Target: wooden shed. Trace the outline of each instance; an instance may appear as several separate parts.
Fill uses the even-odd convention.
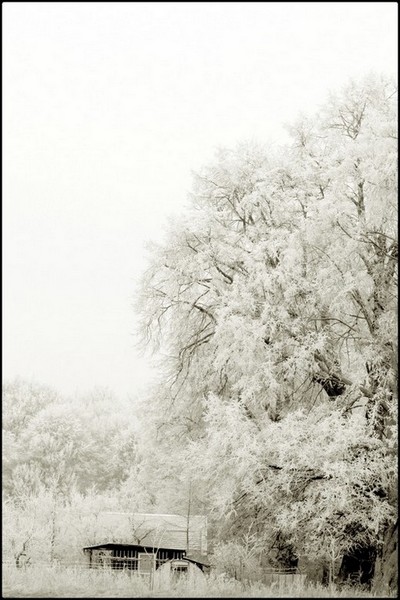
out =
[[[201,571],[206,567],[205,557],[207,550],[207,518],[203,516],[192,516],[190,520],[178,515],[152,514],[100,513],[97,523],[97,531],[103,532],[102,538],[103,542],[85,546],[83,551],[91,568],[108,567],[119,570],[126,569],[138,572],[142,574],[155,572],[162,564],[186,558],[186,562],[182,565],[182,570],[187,570],[189,563]]]
[[[147,574],[156,570],[160,565],[168,561],[181,559],[187,554],[185,550],[177,548],[165,548],[126,543],[116,543],[110,542],[84,547],[83,550],[87,557],[91,568],[97,568],[108,567],[119,570],[125,569],[139,571],[137,572]]]

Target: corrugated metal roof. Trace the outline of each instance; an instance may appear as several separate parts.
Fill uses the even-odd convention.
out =
[[[192,552],[186,556],[185,555],[185,559],[205,566],[210,566],[208,560],[207,555],[198,553]]]

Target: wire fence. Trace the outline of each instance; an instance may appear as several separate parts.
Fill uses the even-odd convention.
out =
[[[62,571],[66,570],[89,571],[93,573],[115,573],[119,572],[146,580],[162,565],[157,564],[156,568],[149,571],[142,571],[137,568],[138,559],[130,559],[125,562],[119,558],[119,562],[99,563],[91,564],[88,560],[84,561],[80,560],[39,560],[29,561],[24,564],[17,566],[15,560],[7,559],[2,561],[3,568],[10,570],[15,570],[19,571],[40,569],[47,570],[53,569]],[[306,575],[293,568],[279,569],[270,567],[262,569],[257,578],[259,581],[267,585],[290,586],[294,584],[302,583],[305,581]],[[248,578],[238,576],[239,581]],[[168,561],[162,561],[163,564]]]
[[[110,569],[114,570],[114,567],[120,563],[133,564],[138,563],[141,559],[127,557],[123,558],[119,557],[108,557],[106,558],[111,559],[112,563],[92,563],[88,560],[78,560],[54,559],[53,561],[49,559],[44,560],[36,559],[26,561],[22,566],[28,566],[65,567],[72,567],[93,568]],[[302,573],[296,568],[284,568],[264,567],[262,570],[265,575],[270,574],[297,575]],[[2,559],[2,565],[9,566],[16,566],[16,560],[11,558]],[[157,567],[169,561],[169,559],[156,560]]]
[[[2,565],[7,566],[13,566],[17,568],[28,568],[32,566],[39,567],[39,566],[48,568],[55,567],[72,567],[85,569],[102,570],[117,570],[134,571],[146,575],[149,570],[154,570],[154,566],[157,569],[170,560],[168,559],[156,559],[150,569],[145,570],[140,567],[142,559],[129,557],[107,557],[102,560],[93,561],[87,560],[60,560],[56,559],[52,561],[48,559],[44,560],[36,559],[28,559],[24,561],[19,560],[18,562],[14,559],[6,559],[2,561]]]
[[[27,561],[23,564],[17,565],[15,560],[8,559],[2,561],[2,566],[11,568],[20,569],[40,568],[40,567],[48,569],[53,568],[57,569],[70,568],[86,570],[85,569],[104,571],[114,571],[123,570],[127,572],[134,572],[141,575],[148,575],[148,573],[131,568],[133,567],[127,564],[125,565],[117,563],[112,565],[104,563],[89,564],[89,561],[72,561],[65,560],[59,561],[41,560]],[[120,563],[122,562],[120,558]]]
[[[295,585],[304,583],[307,575],[300,573],[294,573],[282,572],[278,571],[276,572],[272,572],[264,573],[262,577],[262,582],[269,586],[276,584],[280,587],[290,587]]]
[[[19,568],[12,559],[3,561],[3,597],[50,598],[65,597],[68,589],[68,597],[158,597],[191,597],[195,596],[210,597],[239,597],[246,591],[251,591],[251,596],[272,597],[287,596],[295,590],[302,589],[305,575],[290,573],[285,570],[275,570],[267,569],[260,577],[239,579],[230,577],[226,574],[213,572],[203,574],[195,569],[189,574],[175,574],[169,570],[161,569],[151,573],[141,573],[135,570],[116,570],[106,566],[94,569],[85,561],[74,560],[59,562],[44,560],[39,560]]]

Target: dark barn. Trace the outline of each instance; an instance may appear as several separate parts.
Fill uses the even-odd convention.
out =
[[[103,532],[102,536],[103,542],[85,546],[83,550],[89,566],[93,568],[107,567],[118,570],[129,570],[144,574],[153,572],[163,564],[169,561],[179,561],[185,558],[203,571],[207,552],[207,519],[203,516],[194,516],[190,518],[189,526],[186,518],[178,515],[154,514],[103,513],[99,516],[98,525],[98,533]]]
[[[105,543],[97,545],[88,546],[83,549],[89,560],[90,567],[97,568],[108,566],[113,569],[119,570],[124,569],[135,570],[141,573],[149,573],[156,569],[162,564],[170,560],[177,559],[182,559],[186,554],[186,550],[175,548],[157,548],[135,544],[109,543]]]

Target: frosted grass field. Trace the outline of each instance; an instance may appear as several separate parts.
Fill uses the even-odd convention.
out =
[[[194,587],[189,585],[183,578],[168,589],[150,589],[149,581],[134,574],[119,572],[91,570],[74,567],[52,566],[32,566],[25,569],[16,569],[14,565],[3,565],[2,598],[9,598],[113,598],[191,597],[284,598],[388,598],[397,596],[369,592],[352,588],[324,587],[320,585],[307,584],[292,585],[288,587],[279,587],[276,583],[268,586],[258,583],[243,583],[220,576],[210,575]]]

